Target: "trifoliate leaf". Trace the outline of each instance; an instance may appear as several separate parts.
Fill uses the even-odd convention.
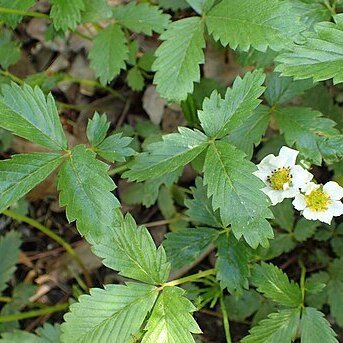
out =
[[[122,133],[117,133],[119,134],[114,134],[106,138],[97,146],[96,151],[99,155],[108,161],[112,162],[116,161],[120,162],[124,162],[126,157],[134,155],[135,151],[130,147],[128,146],[132,141],[133,138],[129,137],[122,137]]]
[[[15,155],[10,159],[0,161],[0,172],[1,176],[0,185],[0,191],[1,195],[0,200],[0,212],[1,212],[28,193],[32,189],[46,178],[54,170],[62,163],[63,157],[62,155],[53,153],[28,153],[26,154],[21,154]]]
[[[168,27],[170,15],[165,14],[156,6],[149,5],[148,3],[142,3],[130,2],[129,4],[113,7],[113,17],[117,23],[135,32],[139,33],[143,33],[147,35],[151,36],[153,31],[161,33]]]
[[[301,343],[338,343],[335,333],[330,326],[329,322],[324,318],[324,314],[314,308],[306,307],[303,309],[300,326],[301,330]]]
[[[90,290],[90,295],[83,295],[79,298],[79,302],[71,305],[70,312],[64,316],[65,322],[61,325],[62,333],[62,342],[104,343],[109,342],[134,342],[134,336],[139,330],[147,314],[151,309],[157,297],[158,293],[154,286],[136,283],[128,283],[125,285],[108,285],[103,289],[94,288]]]
[[[144,87],[144,78],[142,74],[142,73],[138,67],[132,67],[128,72],[127,77],[127,81],[130,88],[135,91],[141,91]]]
[[[22,88],[13,83],[10,85],[4,85],[2,88],[2,96],[0,96],[0,109],[1,113],[0,122],[0,126],[10,131],[19,136],[46,147],[53,150],[62,150],[67,149],[68,144],[60,121],[54,99],[50,93],[46,98],[38,86],[33,89],[26,84]]]
[[[10,65],[17,63],[20,58],[21,54],[20,50],[19,43],[12,41],[10,32],[3,29],[0,33],[0,64],[3,69],[7,69]]]
[[[269,73],[266,78],[266,84],[267,88],[264,94],[265,97],[270,106],[279,105],[286,103],[293,99],[293,98],[301,95],[307,90],[314,87],[313,81],[311,79],[303,80],[294,80],[289,77],[283,77],[276,73]]]
[[[97,35],[93,40],[94,44],[89,53],[90,64],[102,84],[105,85],[120,73],[120,69],[125,69],[125,61],[128,57],[128,53],[127,40],[120,26],[115,24],[112,24],[99,33]]]
[[[0,7],[23,11],[27,11],[28,10],[35,4],[36,0],[0,0]],[[8,25],[13,29],[17,26],[18,23],[22,20],[23,16],[19,15],[11,14],[7,14],[1,13],[0,16],[0,21],[1,21]]]
[[[209,11],[214,4],[216,2],[213,0],[186,0],[189,5],[200,15]]]
[[[64,162],[58,175],[58,189],[60,192],[60,206],[66,206],[66,212],[69,222],[77,220],[77,228],[82,235],[88,235],[96,240],[110,228],[114,224],[115,218],[115,214],[114,209],[119,206],[119,202],[111,192],[116,187],[112,179],[107,175],[108,167],[105,163],[98,161],[95,157],[95,153],[87,149],[82,145],[78,145],[72,150],[68,159]]]
[[[252,272],[252,281],[256,286],[258,291],[264,293],[264,296],[276,302],[285,306],[289,306],[296,307],[300,305],[302,301],[301,291],[298,285],[292,281],[290,282],[286,274],[282,272],[279,268],[271,264],[262,263],[261,265],[255,265],[255,266]]]
[[[299,309],[285,309],[278,312],[269,314],[267,319],[262,320],[258,325],[249,330],[250,335],[243,338],[242,343],[286,343],[290,343],[294,341],[299,323],[300,311]]]
[[[203,185],[203,181],[199,176],[195,181],[196,188],[191,187],[194,199],[185,199],[185,205],[188,207],[187,214],[192,220],[201,224],[205,224],[214,227],[222,227],[218,211],[217,210],[217,214],[213,209],[212,204],[212,200],[207,197],[207,188]]]
[[[227,138],[227,141],[241,150],[246,154],[248,159],[252,158],[254,146],[257,146],[261,141],[267,129],[270,120],[270,116],[269,107],[261,105],[254,110],[253,114],[246,119],[241,125],[232,130]]]
[[[111,8],[109,5],[106,0],[82,0],[84,4],[84,9],[81,14],[81,23],[98,22],[107,19],[111,17]]]
[[[314,164],[321,165],[322,159],[327,160],[332,162],[335,156],[339,157],[343,155],[343,136],[340,135],[338,130],[333,127],[337,124],[329,119],[323,118],[321,113],[305,107],[293,107],[289,108],[283,108],[279,109],[274,113],[281,132],[284,133],[286,142],[290,146],[295,145],[297,150],[299,150],[303,156]]]
[[[52,4],[51,10],[50,12],[50,16],[53,20],[54,28],[57,30],[67,31],[69,29],[74,30],[81,21],[81,12],[86,9],[83,0],[72,0],[74,1],[66,0],[49,0]]]
[[[343,19],[343,15],[340,14],[334,17],[336,23],[326,22],[319,23],[314,26],[315,32],[307,34],[304,44],[294,45],[291,52],[283,53],[277,57],[277,61],[281,63],[277,66],[275,70],[282,73],[282,75],[295,77],[297,79],[304,79],[312,77],[316,82],[333,78],[334,85],[343,81]]]
[[[142,226],[138,227],[132,217],[128,214],[108,230],[107,235],[102,238],[99,242],[93,245],[93,252],[98,256],[104,259],[104,265],[119,272],[121,275],[147,283],[152,284],[159,284],[165,282],[169,274],[170,266],[166,259],[165,250],[161,247],[157,249],[153,240],[147,229]]]
[[[224,0],[209,11],[206,18],[206,23],[209,31],[216,40],[220,40],[221,44],[225,46],[229,44],[232,49],[236,49],[238,46],[243,50],[247,51],[251,46],[260,51],[266,51],[267,47],[277,51],[282,50],[289,46],[297,36],[305,27],[300,23],[299,18],[288,2],[275,0]]]
[[[271,212],[268,208],[269,203],[267,198],[260,190],[263,186],[260,180],[251,173],[256,169],[254,164],[244,159],[244,154],[228,143],[217,141],[210,145],[206,155],[204,167],[204,183],[208,188],[208,197],[212,196],[212,202],[214,210],[220,209],[220,213],[223,224],[227,225],[231,224],[234,235],[238,240],[242,235],[251,247],[255,248],[260,244],[264,246],[268,246],[268,239],[273,238],[273,231],[270,225],[266,219],[272,216]]]
[[[14,231],[10,231],[4,236],[0,236],[0,258],[1,262],[0,267],[0,293],[7,287],[7,283],[11,278],[16,269],[16,264],[19,258],[19,252],[20,252],[19,248],[22,242],[19,233]]]
[[[168,258],[171,262],[173,269],[180,269],[185,266],[190,265],[205,252],[218,236],[219,232],[215,229],[199,227],[201,228],[192,228],[182,229],[166,234],[166,240],[163,242]]]
[[[204,64],[204,55],[203,50],[205,46],[204,31],[204,24],[200,17],[191,17],[173,22],[165,32],[159,37],[164,41],[155,52],[156,59],[152,68],[156,73],[154,79],[154,84],[156,84],[158,93],[163,97],[174,102],[179,102],[187,98],[187,94],[193,92],[193,82],[200,82],[200,69],[199,64]]]
[[[238,241],[231,234],[228,238],[227,235],[221,235],[215,243],[218,249],[216,265],[217,273],[217,279],[220,281],[221,289],[227,288],[231,294],[237,296],[242,295],[243,289],[248,287],[248,278],[250,274],[249,261],[249,251],[246,245],[242,241]]]
[[[217,91],[214,91],[209,99],[205,99],[203,103],[203,110],[198,112],[198,115],[202,126],[206,134],[210,137],[216,137],[220,138],[226,135],[231,130],[238,127],[244,123],[247,118],[251,115],[253,110],[258,106],[261,100],[258,100],[259,96],[263,93],[264,87],[262,87],[265,76],[260,70],[255,70],[257,71],[247,73],[242,80],[239,76],[236,78],[232,87],[227,89],[224,100],[220,96]]]
[[[102,143],[106,136],[108,130],[110,126],[110,122],[107,121],[107,117],[105,113],[100,116],[96,111],[92,119],[89,119],[87,127],[87,132],[86,130],[88,140],[93,146],[97,146],[101,143]]]
[[[201,132],[197,130],[193,130],[183,127],[178,128],[179,133],[174,133],[163,136],[163,140],[149,145],[146,152],[139,154],[132,165],[130,170],[122,175],[132,181],[141,181],[157,177],[185,166],[186,164],[190,162],[204,150],[205,150],[208,144],[207,141],[208,138]]]
[[[145,329],[147,331],[142,340],[142,343],[175,343],[173,342],[191,343],[195,342],[191,333],[201,333],[201,331],[191,314],[195,309],[192,303],[186,298],[183,295],[185,291],[177,287],[164,287],[154,307]]]

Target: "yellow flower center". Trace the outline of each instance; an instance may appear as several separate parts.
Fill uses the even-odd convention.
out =
[[[312,211],[321,212],[326,211],[330,202],[330,197],[324,192],[323,192],[320,188],[313,191],[309,194],[305,196],[305,200],[307,207],[309,207]]]
[[[290,168],[288,167],[281,167],[283,168],[279,168],[272,171],[271,175],[267,177],[267,180],[272,188],[275,190],[283,190],[284,188],[283,189],[284,184],[288,184],[288,186],[290,186],[292,178],[290,172]]]

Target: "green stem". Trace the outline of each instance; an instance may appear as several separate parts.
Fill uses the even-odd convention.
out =
[[[179,285],[184,283],[196,281],[197,280],[208,276],[213,275],[217,272],[216,271],[215,269],[207,269],[209,270],[199,272],[195,274],[190,275],[179,279],[173,280],[163,284],[162,287],[167,287]]]
[[[69,307],[69,303],[62,303],[64,304],[60,304],[52,306],[51,306],[41,309],[40,309],[24,312],[0,316],[0,322],[7,322],[25,319],[28,318],[36,317],[61,311],[66,309]]]
[[[301,259],[299,262],[299,263],[301,270],[300,285],[302,297],[302,306],[304,306],[305,296],[305,281],[306,269]]]
[[[78,255],[69,243],[68,243],[61,237],[56,234],[48,228],[37,221],[33,219],[26,216],[21,215],[11,210],[8,209],[1,212],[5,215],[11,218],[19,221],[24,222],[37,229],[52,239],[63,247],[66,251],[79,265],[84,273],[87,285],[91,286],[92,282],[89,273],[87,269]]]
[[[124,165],[119,166],[108,171],[108,175],[112,176],[116,174],[119,174],[127,170],[128,168],[127,164],[122,164]]]
[[[13,300],[9,297],[4,296],[0,296],[0,302],[6,302],[7,303],[12,301]]]
[[[329,0],[325,0],[324,4],[328,9],[330,12],[332,16],[336,15],[336,13],[335,4],[331,5]]]
[[[0,7],[0,13],[16,15],[27,16],[39,18],[44,19],[50,20],[52,19],[48,15],[38,12],[34,12],[21,10],[8,8]]]
[[[225,304],[223,294],[221,294],[220,298],[220,302],[221,310],[223,317],[223,323],[226,339],[227,343],[232,343],[230,331],[229,320],[229,318],[226,305]]]
[[[10,79],[20,85],[24,84],[24,81],[18,77],[7,71],[0,70],[0,73],[1,75],[9,77]]]

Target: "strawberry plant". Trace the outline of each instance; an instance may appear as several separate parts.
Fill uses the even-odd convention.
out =
[[[30,225],[63,247],[83,272],[84,280],[75,277],[81,289],[68,295],[70,301],[44,308],[22,311],[39,303],[30,302],[35,288],[31,282],[24,293],[22,282],[11,288],[22,238],[14,229],[0,237],[0,301],[4,303],[0,315],[0,342],[100,342],[185,343],[207,341],[200,315],[207,312],[221,318],[222,341],[247,343],[336,342],[342,337],[343,317],[342,237],[343,193],[342,170],[343,146],[341,102],[343,74],[343,2],[338,0],[233,0],[123,1],[117,4],[103,0],[50,0],[42,8],[35,0],[16,1],[0,0],[0,62],[1,68],[0,121],[3,158],[0,162],[0,212],[7,217]],[[59,84],[69,82],[93,87],[122,101],[129,106],[125,92],[139,92],[154,83],[159,101],[180,106],[185,120],[171,133],[145,122],[114,127],[110,117],[101,111],[92,111],[81,141],[71,141],[69,122],[61,110],[70,109],[82,116],[79,105],[62,103]],[[48,22],[44,41],[76,37],[90,44],[85,51],[95,78],[91,80],[76,78],[64,71],[56,74],[47,69],[22,78],[15,73],[23,46],[17,37],[29,17]],[[67,220],[90,245],[92,251],[117,277],[117,282],[95,285],[86,263],[75,251],[64,231],[57,233],[14,208],[25,195],[55,173],[59,207],[64,208]],[[225,84],[202,77],[211,60],[207,53],[210,46],[229,55],[237,66],[231,81]],[[159,242],[149,229],[154,225],[139,225],[127,205],[138,205],[158,210],[169,230]],[[21,329],[19,320],[58,312],[65,311],[64,317],[30,332]],[[13,154],[9,139],[18,136],[37,150]],[[142,42],[159,39],[154,49],[147,49]],[[116,192],[122,182],[128,184],[123,192]],[[191,176],[184,182],[187,169]]]

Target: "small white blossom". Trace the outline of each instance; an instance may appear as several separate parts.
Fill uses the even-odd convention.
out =
[[[296,195],[293,204],[296,209],[300,211],[305,218],[311,220],[318,220],[330,224],[333,217],[343,215],[343,205],[340,200],[343,196],[343,188],[335,182],[331,181],[322,186],[311,182],[305,185],[301,190],[306,194],[300,194]]]
[[[313,175],[300,166],[295,164],[297,156],[299,152],[284,146],[281,148],[278,156],[271,154],[267,156],[257,165],[258,170],[252,174],[260,178],[265,184],[267,186],[261,189],[271,200],[272,204],[274,205],[282,201],[286,198],[291,198],[300,193],[300,189],[313,178]]]

